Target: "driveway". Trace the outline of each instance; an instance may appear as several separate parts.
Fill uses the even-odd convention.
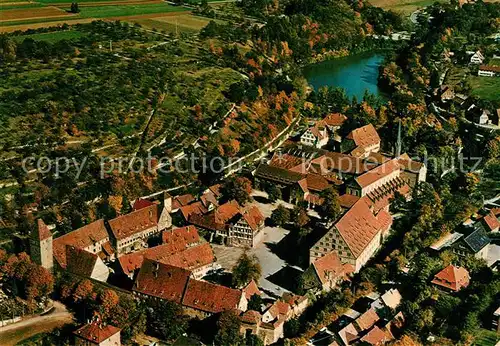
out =
[[[5,346],[15,345],[21,341],[29,338],[40,333],[49,332],[66,324],[72,323],[73,319],[71,313],[67,311],[66,307],[61,303],[54,301],[54,310],[47,314],[29,318],[22,320],[19,322],[5,326],[0,328],[0,345]]]

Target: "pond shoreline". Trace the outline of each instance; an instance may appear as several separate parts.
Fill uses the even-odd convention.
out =
[[[309,84],[315,91],[322,87],[339,87],[344,89],[349,98],[355,97],[361,100],[366,91],[377,96],[384,98],[386,95],[378,85],[379,68],[384,62],[387,50],[378,50],[374,51],[368,51],[352,54],[348,56],[330,59],[307,65],[303,67],[303,73]]]

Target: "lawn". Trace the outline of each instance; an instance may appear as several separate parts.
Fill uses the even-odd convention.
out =
[[[402,12],[406,14],[410,14],[415,11],[431,5],[436,2],[449,2],[449,0],[369,0],[373,5],[384,8],[388,10],[393,10],[398,12]],[[485,2],[496,2],[500,1],[500,0],[491,0]]]
[[[488,77],[470,76],[468,79],[472,87],[472,95],[477,96],[483,99],[493,101],[500,101],[500,77]]]
[[[417,10],[428,6],[437,1],[435,0],[371,0],[370,2],[375,6],[381,7],[390,10],[392,10],[409,14]],[[447,2],[444,0],[437,0],[440,2]]]
[[[172,6],[165,3],[157,3],[159,4],[139,5],[125,5],[105,6],[81,7],[79,17],[82,18],[103,18],[127,16],[131,16],[161,13],[179,12],[186,11],[186,9],[182,7]]]
[[[497,59],[492,59],[490,60],[488,65],[493,66],[500,66],[500,58],[495,58]]]
[[[40,33],[28,35],[15,36],[14,39],[17,41],[22,41],[27,38],[30,38],[37,41],[45,41],[51,43],[53,43],[61,40],[65,40],[76,39],[86,35],[86,34],[77,30],[68,30],[66,31],[61,31],[44,33]]]
[[[496,332],[484,329],[480,329],[480,330],[477,336],[473,345],[478,346],[495,346],[498,341],[500,340],[499,336]]]

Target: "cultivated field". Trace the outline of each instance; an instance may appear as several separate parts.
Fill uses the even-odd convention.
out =
[[[27,10],[27,9],[22,8],[3,10],[0,13],[0,22],[26,20],[48,18],[52,18],[70,16],[74,15],[58,8],[50,6],[50,7],[31,8]]]
[[[185,32],[192,33],[197,32],[207,25],[210,21],[210,19],[189,14],[182,14],[174,16],[159,16],[152,18],[145,18],[141,16],[136,19],[128,20],[134,23],[137,23],[147,28],[151,29],[164,30],[168,32]]]
[[[122,20],[141,24],[148,28],[162,30],[195,33],[209,23],[209,19],[194,16],[190,14],[190,9],[180,6],[172,6],[161,0],[82,0],[78,1],[80,12],[76,14],[70,12],[71,0],[39,0],[35,2],[0,0],[0,32],[8,32],[54,26],[54,25],[85,23],[95,20]],[[177,17],[174,21],[173,17]]]

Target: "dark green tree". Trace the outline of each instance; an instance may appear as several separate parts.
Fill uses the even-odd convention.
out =
[[[217,322],[217,333],[215,337],[214,344],[222,346],[228,346],[241,345],[243,342],[243,338],[240,333],[240,321],[235,311],[229,310],[221,313]]]
[[[238,260],[232,271],[233,277],[233,285],[236,287],[242,287],[252,280],[258,281],[261,277],[262,271],[258,258],[254,255],[249,256],[245,251]]]
[[[341,211],[341,207],[339,201],[339,195],[336,189],[332,187],[320,192],[320,196],[323,200],[323,204],[319,207],[318,212],[322,217],[327,219],[334,220],[340,215]]]
[[[278,226],[283,226],[289,222],[291,217],[290,210],[289,210],[281,204],[272,212],[271,219],[271,221],[273,225]]]

